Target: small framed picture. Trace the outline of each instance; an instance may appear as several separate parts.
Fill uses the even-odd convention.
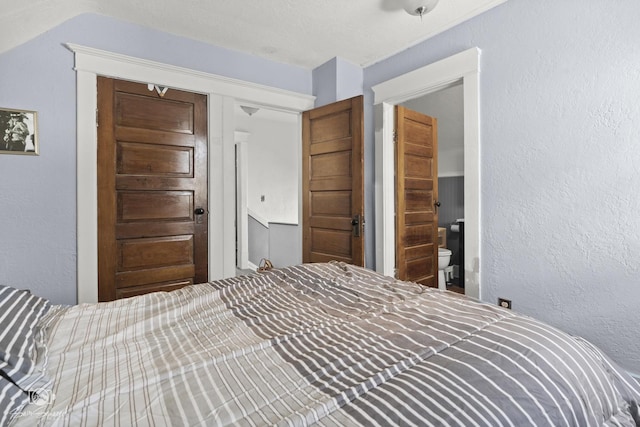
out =
[[[39,146],[37,134],[37,113],[33,111],[10,109],[0,108],[0,154],[14,154],[39,155]]]

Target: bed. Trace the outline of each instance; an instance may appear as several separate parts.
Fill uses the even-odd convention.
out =
[[[526,316],[456,294],[396,280],[359,267],[335,262],[295,266],[197,285],[170,292],[160,292],[107,303],[56,306],[27,292],[4,287],[0,291],[0,333],[2,426],[71,425],[95,426],[294,425],[342,426],[355,425],[516,426],[640,426],[640,385],[593,345]]]

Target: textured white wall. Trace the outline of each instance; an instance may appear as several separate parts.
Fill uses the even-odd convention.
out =
[[[640,24],[640,3],[636,0],[609,2],[574,0],[512,0],[441,35],[365,70],[365,88],[477,45],[481,50],[481,267],[483,300],[494,304],[499,296],[512,299],[514,310],[534,316],[573,334],[588,338],[633,373],[640,372],[640,194],[640,101]],[[368,127],[368,147],[373,147],[373,126]]]
[[[638,145],[640,134],[640,25],[640,2],[629,0],[616,1],[615,5],[594,1],[544,1],[537,4],[517,0],[494,13],[510,36],[503,38],[500,48],[488,50],[483,58],[488,76],[482,92],[491,104],[483,103],[483,149],[483,267],[487,286],[483,291],[487,301],[495,301],[499,295],[514,299],[514,307],[593,341],[635,373],[640,371],[640,222],[637,215],[640,210],[640,150]],[[508,19],[516,13],[519,19]]]

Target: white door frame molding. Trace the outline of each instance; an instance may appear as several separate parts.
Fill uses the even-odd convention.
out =
[[[208,130],[209,142],[208,157],[209,187],[209,280],[235,276],[235,231],[234,222],[236,214],[235,193],[235,132],[233,120],[235,102],[241,100],[265,107],[298,113],[313,108],[315,100],[314,96],[287,91],[198,71],[72,44],[65,44],[74,54],[77,77],[77,303],[98,302],[97,213],[97,140],[96,119],[97,97],[97,77],[102,76],[159,85],[208,95]]]
[[[250,269],[248,255],[248,182],[248,144],[250,133],[243,131],[235,131],[236,157],[236,211],[237,267],[244,270]]]
[[[376,270],[386,275],[393,276],[395,267],[394,149],[393,144],[394,114],[394,106],[461,82],[463,86],[464,110],[464,201],[465,223],[465,294],[477,298],[481,298],[480,253],[480,116],[479,92],[480,49],[475,47],[374,86],[374,110],[382,114],[382,129],[375,132],[376,167],[376,223]]]

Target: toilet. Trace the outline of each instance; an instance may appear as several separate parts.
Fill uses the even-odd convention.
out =
[[[448,267],[452,254],[451,250],[444,248],[438,247],[438,288],[441,289],[446,290],[445,268]]]

